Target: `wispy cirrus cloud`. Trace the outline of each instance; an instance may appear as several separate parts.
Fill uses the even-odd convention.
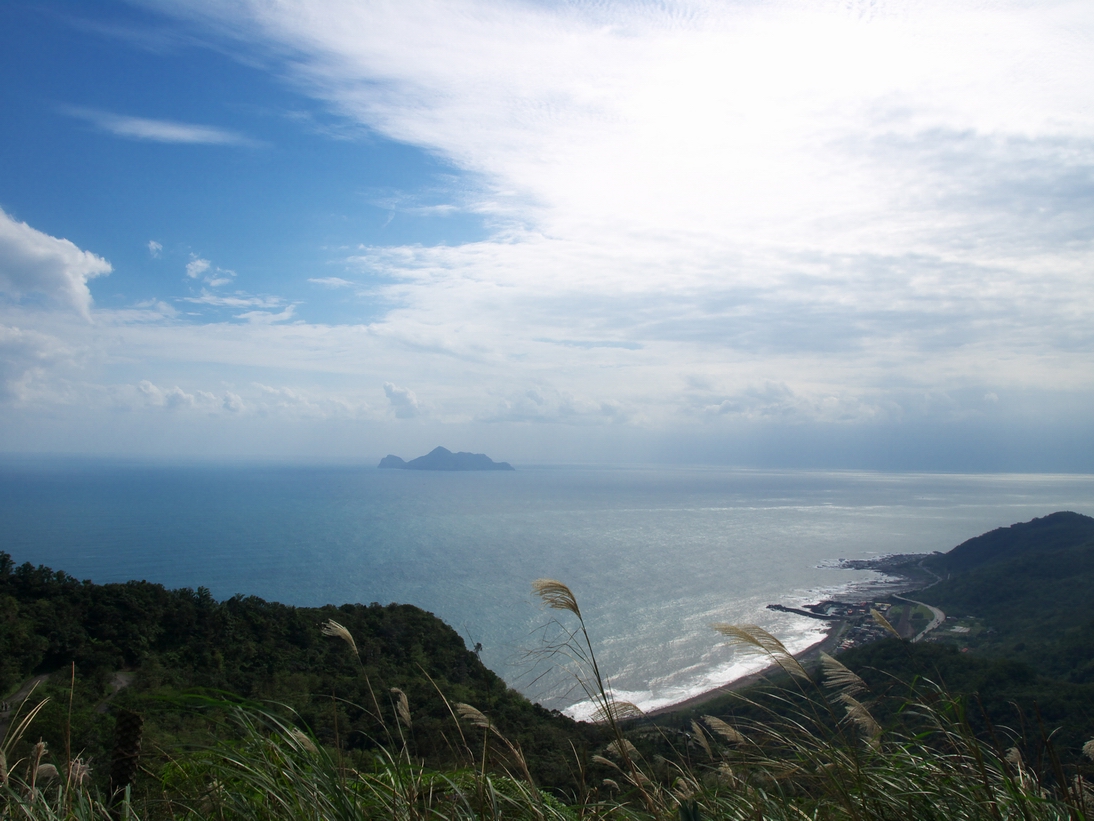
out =
[[[278,297],[266,296],[255,296],[239,293],[233,295],[215,294],[203,289],[200,295],[195,297],[183,297],[182,301],[219,307],[241,308],[246,307],[274,308],[283,304],[284,300]]]
[[[261,142],[229,129],[213,126],[117,114],[92,108],[66,106],[61,109],[63,113],[90,123],[105,132],[124,138],[164,143],[196,145],[214,145],[252,147],[261,146]]]

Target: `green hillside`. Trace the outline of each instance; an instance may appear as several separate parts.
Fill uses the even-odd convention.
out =
[[[405,692],[412,717],[411,740],[415,754],[439,767],[453,760],[451,703],[467,702],[491,717],[528,755],[542,784],[567,785],[573,781],[571,742],[581,746],[599,737],[596,730],[529,702],[482,664],[453,629],[431,614],[410,605],[348,605],[299,609],[246,596],[217,602],[206,590],[171,590],[149,582],[97,585],[43,567],[15,566],[9,555],[0,553],[0,694],[7,697],[32,676],[52,673],[33,698],[50,695],[53,703],[42,713],[39,728],[45,740],[60,744],[73,665],[75,670],[74,745],[101,763],[110,744],[113,709],[136,710],[146,717],[146,746],[167,749],[204,738],[205,720],[177,705],[182,692],[223,692],[254,701],[279,703],[291,707],[322,742],[366,750],[382,742],[399,700],[392,687]],[[331,619],[345,627],[356,642],[357,653],[343,640],[323,634],[321,627]],[[130,682],[113,696],[116,681]]]

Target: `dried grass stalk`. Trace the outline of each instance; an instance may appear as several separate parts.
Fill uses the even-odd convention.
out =
[[[408,699],[404,691],[398,688],[391,688],[391,693],[396,696],[396,712],[399,719],[408,729],[412,727],[412,723]]]
[[[312,754],[319,752],[317,747],[309,736],[298,728],[290,728],[288,734],[297,746]]]
[[[614,723],[630,719],[640,718],[645,715],[643,711],[631,702],[613,700],[609,699],[600,705],[594,713],[592,718],[595,723]]]
[[[899,633],[882,613],[875,609],[871,609],[870,614],[874,621],[881,626],[892,635],[899,640],[903,641],[903,637]]]
[[[781,641],[757,625],[750,624],[738,625],[716,623],[711,626],[729,639],[731,644],[753,652],[764,654],[773,660],[786,672],[805,681],[809,681],[809,675],[802,665],[787,649]]]
[[[710,744],[703,729],[697,721],[691,720],[691,727],[695,738],[711,760],[715,758]]]
[[[549,608],[565,610],[574,613],[580,620],[581,614],[576,599],[572,591],[564,583],[551,579],[537,579],[532,584],[533,591]]]
[[[356,657],[360,659],[360,655],[352,635],[349,630],[339,623],[333,620],[329,620],[320,628],[323,635],[340,638],[346,642],[353,651]]]
[[[735,743],[744,743],[746,739],[740,732],[723,720],[713,716],[707,715],[703,715],[703,720],[712,731],[728,741]]]
[[[493,726],[490,720],[481,711],[470,705],[463,703],[456,703],[455,707],[461,718],[467,721],[473,725],[482,729],[493,730]]]
[[[848,719],[857,726],[872,744],[876,742],[881,733],[881,728],[870,712],[864,705],[849,694],[844,693],[839,695],[839,700],[845,705]]]
[[[867,685],[861,678],[840,662],[825,652],[821,652],[820,657],[826,686],[847,695],[854,695],[867,689]]]
[[[607,753],[617,758],[624,758],[624,753],[628,756],[633,757],[638,755],[638,751],[629,740],[623,739],[621,744],[618,740],[610,742],[605,748]]]

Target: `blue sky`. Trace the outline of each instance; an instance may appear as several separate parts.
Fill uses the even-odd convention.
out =
[[[0,6],[0,431],[0,451],[161,457],[371,460],[392,451],[410,457],[440,444],[518,462],[682,462],[933,470],[1094,470],[1094,104],[1094,11],[1085,3],[783,2],[708,3],[358,2],[14,2]]]

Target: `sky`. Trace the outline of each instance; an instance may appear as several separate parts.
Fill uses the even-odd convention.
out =
[[[523,464],[658,463],[897,470],[1094,472],[1094,3],[848,0],[696,2],[497,0],[133,0],[7,0],[0,12],[0,453],[187,459],[254,459],[367,462],[391,452],[410,459],[439,445]]]

